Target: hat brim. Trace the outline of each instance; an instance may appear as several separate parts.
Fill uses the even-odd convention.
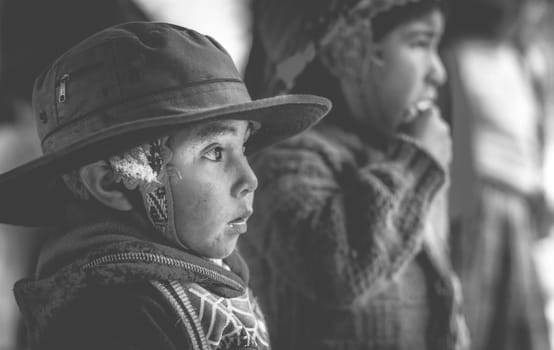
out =
[[[0,222],[18,225],[39,226],[56,224],[59,219],[59,205],[68,191],[57,192],[62,183],[60,176],[70,170],[120,152],[147,141],[167,134],[177,127],[205,121],[227,119],[257,121],[260,125],[259,130],[249,138],[247,150],[251,153],[295,135],[311,127],[327,114],[331,107],[330,101],[321,97],[309,95],[283,95],[239,104],[210,109],[199,110],[192,113],[158,116],[117,125],[82,139],[71,146],[48,154],[22,165],[0,176]]]

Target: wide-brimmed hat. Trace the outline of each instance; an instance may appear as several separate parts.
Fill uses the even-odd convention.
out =
[[[33,109],[44,155],[0,176],[0,222],[29,225],[55,224],[62,191],[55,190],[61,185],[60,175],[78,167],[109,156],[170,132],[181,126],[221,119],[249,120],[259,122],[260,128],[249,140],[247,150],[251,152],[299,133],[318,122],[330,109],[330,102],[324,98],[308,95],[288,95],[252,101],[240,76],[227,52],[213,39],[189,29],[166,23],[132,22],[108,28],[84,40],[59,58],[36,79],[33,90]]]

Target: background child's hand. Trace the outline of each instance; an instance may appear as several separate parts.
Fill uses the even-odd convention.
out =
[[[428,108],[422,111],[410,122],[402,126],[401,131],[417,140],[443,167],[447,169],[452,157],[452,142],[450,134],[450,129],[447,123],[441,118],[440,111],[434,104]]]

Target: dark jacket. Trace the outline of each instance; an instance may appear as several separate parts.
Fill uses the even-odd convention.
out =
[[[354,134],[323,123],[308,133],[285,142],[262,153],[252,161],[260,182],[255,201],[255,213],[249,224],[250,234],[244,237],[240,249],[252,270],[252,287],[265,311],[274,349],[460,349],[466,344],[464,323],[459,312],[460,294],[457,282],[451,271],[445,244],[434,234],[427,232],[426,219],[430,205],[437,191],[444,182],[445,174],[436,161],[408,137],[399,137],[384,151],[373,149]]]
[[[186,252],[144,239],[148,235],[122,223],[104,222],[77,228],[63,235],[43,251],[36,279],[19,281],[15,287],[16,298],[23,313],[28,331],[31,349],[234,349],[238,348],[267,349],[268,340],[263,319],[247,287],[248,270],[241,257],[236,252],[224,261],[230,270]]]

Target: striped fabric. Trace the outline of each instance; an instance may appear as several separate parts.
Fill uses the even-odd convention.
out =
[[[191,339],[194,350],[229,349],[269,349],[269,338],[263,317],[256,303],[247,293],[237,298],[227,298],[221,297],[196,284],[186,284],[175,281],[162,283],[154,280],[152,283],[170,303],[180,316],[187,333]]]

